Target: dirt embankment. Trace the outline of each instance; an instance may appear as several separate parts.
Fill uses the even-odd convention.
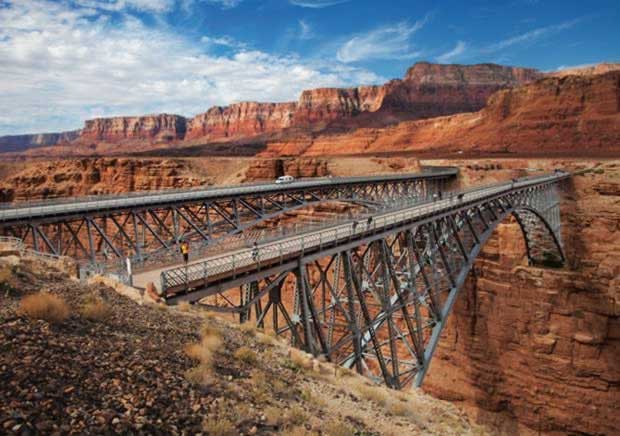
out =
[[[321,434],[338,435],[361,434],[482,434],[484,430],[469,423],[466,417],[450,404],[420,393],[394,393],[373,385],[352,373],[291,350],[283,342],[252,329],[244,329],[220,319],[207,316],[203,310],[184,306],[174,309],[145,303],[140,296],[134,295],[135,300],[120,295],[104,283],[96,282],[85,285],[71,279],[59,265],[28,257],[20,258],[0,248],[0,288],[3,298],[0,310],[0,430],[3,434],[110,433],[247,435],[286,434]]]

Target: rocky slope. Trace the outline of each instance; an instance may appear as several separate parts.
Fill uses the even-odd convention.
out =
[[[439,435],[484,434],[484,429],[469,423],[468,419],[452,405],[420,393],[394,393],[371,385],[360,377],[290,349],[282,342],[253,329],[242,329],[224,320],[206,315],[203,311],[185,306],[173,309],[155,305],[146,298],[124,287],[113,288],[105,281],[95,280],[85,284],[70,278],[62,264],[38,259],[29,255],[22,257],[0,246],[0,287],[4,297],[0,312],[0,430],[4,435],[75,433],[254,435],[283,434],[289,435],[314,434],[340,435],[363,434],[435,434]],[[23,302],[40,291],[65,301],[67,318],[44,321],[24,308]],[[86,311],[95,304],[106,311]]]
[[[485,108],[477,112],[406,122],[386,128],[362,128],[349,133],[325,134],[302,140],[287,141],[283,140],[269,143],[262,156],[296,155],[301,154],[311,155],[417,152],[428,153],[465,151],[469,153],[500,152],[529,154],[534,153],[569,153],[585,155],[603,153],[619,154],[620,150],[620,70],[604,74],[591,76],[572,75],[563,77],[548,77],[524,86],[498,91],[490,97]]]
[[[34,134],[18,135],[0,136],[0,153],[7,152],[17,152],[32,148],[48,146],[72,141],[79,137],[80,130],[74,130],[65,132],[53,133]]]

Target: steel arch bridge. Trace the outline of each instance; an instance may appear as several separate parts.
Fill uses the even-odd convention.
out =
[[[390,387],[400,388],[409,384],[421,385],[454,302],[478,254],[497,226],[510,215],[514,216],[524,234],[529,262],[536,264],[554,266],[564,263],[561,234],[558,187],[569,175],[562,171],[550,175],[519,180],[461,192],[443,200],[426,202],[407,208],[378,215],[368,222],[352,223],[289,238],[260,246],[258,253],[248,249],[178,268],[163,271],[158,286],[163,297],[172,304],[182,301],[199,302],[215,310],[237,314],[242,322],[250,322],[289,337],[293,345],[382,381]]]
[[[209,244],[229,236],[241,233],[263,221],[308,205],[334,201],[355,202],[372,206],[403,198],[424,199],[445,188],[457,175],[457,168],[429,167],[418,173],[360,177],[304,179],[283,185],[267,183],[219,188],[132,193],[123,195],[85,197],[65,200],[53,200],[34,203],[19,203],[0,206],[0,236],[18,237],[35,250],[55,255],[64,255],[93,264],[131,257],[137,263],[158,253],[174,251],[180,240],[194,241],[198,244]]]

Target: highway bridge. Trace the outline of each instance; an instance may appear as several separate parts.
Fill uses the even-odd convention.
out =
[[[570,175],[562,171],[547,175],[527,178],[451,193],[440,199],[421,200],[410,206],[381,213],[359,222],[354,220],[327,228],[286,237],[254,247],[244,248],[172,268],[163,268],[137,274],[133,280],[143,286],[152,281],[169,304],[185,301],[203,304],[213,310],[237,314],[242,322],[250,322],[289,337],[295,346],[370,375],[392,387],[399,388],[414,382],[418,387],[422,383],[448,315],[478,253],[499,224],[512,214],[522,231],[530,264],[557,267],[564,263],[561,233],[558,187]]]
[[[452,168],[407,175],[303,181],[288,185],[268,184],[134,196],[114,197],[32,205],[28,210],[8,207],[0,211],[0,230],[9,236],[30,237],[29,245],[63,253],[64,239],[53,239],[43,229],[68,227],[76,253],[92,263],[110,255],[140,257],[149,240],[169,250],[180,237],[195,238],[211,244],[217,237],[230,238],[271,216],[316,203],[336,200],[376,204],[391,199],[409,199],[406,206],[379,209],[363,218],[281,236],[275,240],[230,248],[223,238],[222,253],[193,260],[186,265],[173,264],[142,269],[133,275],[133,283],[140,288],[152,282],[163,299],[170,304],[186,301],[232,315],[289,338],[293,345],[353,369],[395,388],[422,383],[451,309],[476,257],[497,226],[512,215],[522,231],[530,264],[556,267],[564,264],[558,190],[570,174],[560,171],[461,191],[445,191],[457,172]],[[114,235],[104,232],[103,219],[109,227],[118,229]],[[91,232],[99,235],[96,246]],[[182,228],[175,220],[186,222]]]
[[[25,203],[4,204],[0,206],[0,236],[17,237],[36,250],[56,255],[64,255],[97,264],[130,257],[136,263],[142,262],[158,253],[174,251],[180,240],[192,241],[197,245],[211,244],[226,237],[241,233],[263,221],[297,209],[320,203],[339,201],[366,204],[380,204],[400,198],[423,199],[447,187],[459,172],[454,168],[428,167],[418,173],[360,177],[334,177],[303,179],[287,184],[263,183],[224,187],[171,190],[156,192],[137,192],[119,195],[95,196]]]

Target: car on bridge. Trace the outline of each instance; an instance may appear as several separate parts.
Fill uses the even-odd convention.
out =
[[[288,175],[284,175],[277,178],[275,182],[277,184],[284,184],[291,183],[295,180],[293,176]]]

